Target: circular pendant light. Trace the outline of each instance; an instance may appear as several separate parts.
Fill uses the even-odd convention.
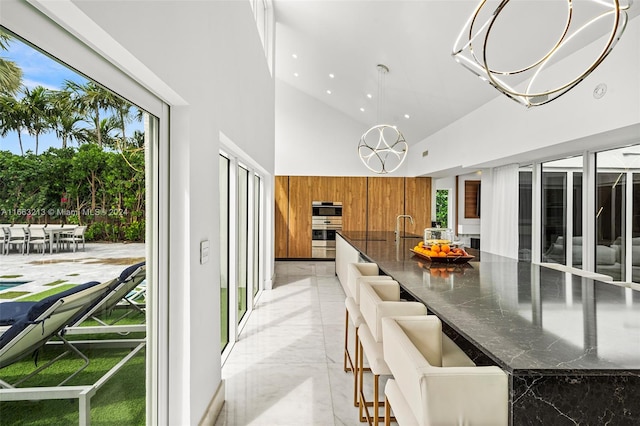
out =
[[[368,169],[375,173],[382,174],[391,173],[397,170],[405,159],[408,151],[408,145],[403,135],[395,126],[387,124],[377,124],[366,131],[361,137],[358,146],[358,154],[361,160]],[[384,100],[384,83],[385,75],[390,71],[386,65],[378,64],[378,123],[380,120],[380,110]]]

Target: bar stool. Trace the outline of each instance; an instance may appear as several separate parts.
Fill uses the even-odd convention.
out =
[[[345,320],[344,353],[343,368],[345,372],[352,371],[354,376],[354,406],[358,406],[358,392],[357,387],[358,382],[357,361],[359,348],[357,330],[362,322],[362,317],[359,306],[360,302],[360,283],[364,280],[379,282],[392,282],[398,285],[391,277],[384,275],[379,275],[379,269],[377,264],[373,263],[350,263],[347,267],[347,282],[344,289],[347,296],[345,300]],[[354,327],[354,337],[353,358],[349,350],[349,331],[350,327]]]
[[[445,362],[442,328],[440,320],[435,315],[421,316],[386,317],[382,319],[383,347],[384,358],[393,376],[385,385],[385,425],[390,425],[392,408],[395,419],[400,426],[409,425],[474,424],[499,426],[508,424],[508,376],[497,366],[460,366],[446,367]],[[473,364],[467,356],[466,364]]]
[[[400,284],[392,285],[382,282],[371,282],[363,281],[360,286],[360,309],[364,320],[357,331],[359,339],[358,365],[359,415],[360,421],[366,421],[371,425],[377,426],[382,419],[379,415],[379,409],[381,405],[379,399],[379,376],[392,374],[384,359],[382,344],[383,340],[381,322],[383,318],[390,316],[422,315],[426,316],[427,312],[425,305],[419,302],[405,301],[400,301]],[[373,397],[371,401],[367,401],[364,392],[363,382],[364,360],[365,355],[373,376]],[[370,413],[368,407],[373,407],[372,413]]]

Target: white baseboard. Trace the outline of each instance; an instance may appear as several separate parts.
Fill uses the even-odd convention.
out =
[[[200,422],[199,423],[200,426],[213,426],[216,420],[222,409],[223,405],[225,401],[225,381],[221,379],[221,381]]]

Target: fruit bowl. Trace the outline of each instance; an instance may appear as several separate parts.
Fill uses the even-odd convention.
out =
[[[422,252],[419,252],[413,249],[409,250],[417,256],[423,258],[432,262],[444,263],[448,263],[459,264],[468,262],[474,258],[474,256],[468,255],[454,255],[448,256],[450,255],[444,256],[430,256]]]

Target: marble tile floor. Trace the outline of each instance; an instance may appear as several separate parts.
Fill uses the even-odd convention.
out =
[[[358,419],[358,410],[352,403],[353,381],[352,373],[343,372],[344,307],[344,292],[335,274],[335,263],[323,261],[276,261],[276,276],[272,290],[263,291],[239,338],[222,368],[222,377],[225,381],[226,391],[225,403],[215,425],[220,426],[258,425],[271,426],[300,426],[304,425],[331,426],[350,426],[361,425]],[[366,395],[371,395],[371,377],[365,377]],[[384,390],[384,379],[380,387]]]

